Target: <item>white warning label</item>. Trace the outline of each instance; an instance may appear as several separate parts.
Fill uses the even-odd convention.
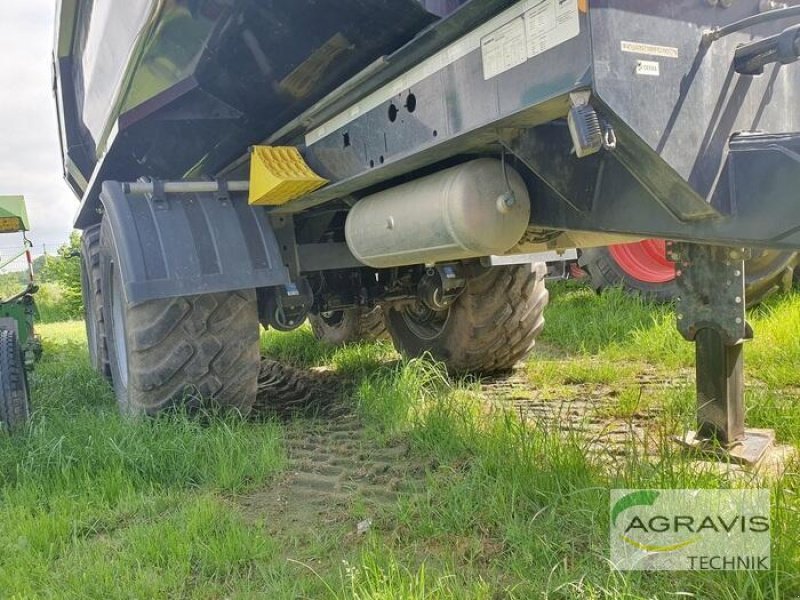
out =
[[[621,41],[621,51],[628,53],[651,55],[668,58],[679,58],[679,52],[678,48],[635,42]]]
[[[525,15],[527,42],[527,54],[529,58],[539,55],[579,35],[580,31],[580,24],[578,0],[541,0],[532,3],[533,7]]]
[[[636,68],[636,75],[660,77],[660,63],[654,61],[638,60]]]
[[[483,61],[484,78],[488,80],[527,61],[526,27],[524,17],[519,17],[493,32],[481,40],[481,45]]]

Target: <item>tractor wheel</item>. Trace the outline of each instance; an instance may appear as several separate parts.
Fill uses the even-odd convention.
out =
[[[667,260],[665,242],[661,240],[646,240],[641,242],[582,250],[579,265],[588,272],[594,289],[599,292],[610,287],[621,286],[625,291],[637,294],[654,302],[671,302],[678,294],[674,264]],[[791,274],[798,255],[793,252],[767,251],[754,250],[752,258],[745,263],[746,293],[748,306],[753,306],[761,302],[774,292],[787,289],[791,282]]]
[[[84,315],[90,360],[93,368],[104,377],[110,379],[111,373],[106,342],[106,335],[103,311],[103,300],[100,282],[101,277],[100,268],[100,226],[99,224],[84,231],[81,241],[81,284],[84,307]]]
[[[379,306],[371,310],[360,308],[355,308],[314,315],[310,315],[309,319],[314,334],[317,339],[331,346],[342,346],[354,343],[376,341],[387,336],[387,332],[383,312]]]
[[[795,252],[782,251],[757,250],[753,249],[751,258],[746,263],[745,271],[746,287],[746,299],[749,306],[754,306],[762,302],[774,293],[791,290],[794,270],[799,256]]]
[[[468,280],[465,289],[449,309],[440,312],[432,311],[421,303],[409,306],[388,307],[386,322],[396,348],[406,356],[418,357],[429,353],[433,359],[443,362],[451,373],[460,374],[472,373],[485,374],[508,371],[529,353],[544,325],[544,310],[550,297],[545,286],[546,264],[534,264],[478,269]]]
[[[29,397],[27,375],[24,365],[23,355],[15,332],[3,328],[0,332],[0,421],[3,427],[9,431],[13,431],[26,423],[29,417]]]
[[[155,415],[166,409],[182,409],[193,412],[199,409],[232,409],[246,415],[255,402],[260,364],[258,314],[255,290],[189,296],[130,305],[125,298],[111,223],[104,219],[101,230],[101,279],[109,354],[114,390],[122,412],[135,415]]]

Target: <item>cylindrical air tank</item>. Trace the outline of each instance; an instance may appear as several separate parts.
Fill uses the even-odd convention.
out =
[[[468,162],[364,198],[355,204],[348,216],[345,229],[348,246],[355,257],[364,264],[376,268],[388,268],[474,258],[505,253],[520,241],[528,226],[530,215],[530,199],[526,184],[516,170],[496,159],[484,158]]]

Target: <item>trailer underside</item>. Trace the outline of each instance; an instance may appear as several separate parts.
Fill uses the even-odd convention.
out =
[[[328,183],[315,191],[266,207],[248,205],[250,152],[220,170],[207,159],[188,169],[133,181],[130,158],[119,145],[99,159],[86,186],[77,227],[95,227],[101,211],[112,230],[126,303],[133,305],[185,296],[257,289],[262,321],[278,329],[295,327],[308,316],[359,308],[421,306],[432,313],[451,311],[468,287],[476,262],[491,255],[513,256],[657,237],[677,241],[670,247],[681,295],[677,310],[680,333],[697,344],[699,441],[723,445],[742,460],[756,460],[769,440],[746,435],[744,424],[742,345],[752,334],[745,320],[745,248],[800,249],[800,218],[795,190],[800,189],[800,155],[799,70],[787,65],[800,55],[795,9],[765,11],[757,0],[721,4],[704,1],[578,0],[486,1],[466,4],[266,137],[263,146],[298,148],[304,166]],[[470,185],[460,196],[436,202],[465,176],[491,201],[486,219],[454,204],[467,201]],[[462,224],[466,231],[484,229],[485,239],[447,239]]]

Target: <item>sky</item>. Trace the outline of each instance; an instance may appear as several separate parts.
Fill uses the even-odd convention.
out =
[[[0,0],[0,195],[25,195],[31,224],[29,238],[33,241],[38,255],[45,244],[49,253],[67,241],[79,203],[63,180],[55,106],[51,88],[51,60],[54,35],[55,0]],[[0,239],[0,247],[9,246],[8,235]]]

